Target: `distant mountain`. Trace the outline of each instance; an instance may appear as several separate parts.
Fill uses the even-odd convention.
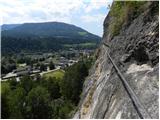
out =
[[[61,37],[68,38],[79,37],[83,39],[99,39],[99,37],[90,33],[83,29],[74,25],[58,22],[48,22],[44,23],[26,23],[19,25],[20,24],[10,25],[4,25],[4,30],[2,33],[3,36],[18,37],[34,36],[41,37]]]
[[[3,24],[1,27],[2,32],[4,30],[8,30],[12,29],[21,25],[22,24]]]
[[[60,22],[47,22],[43,23],[29,23],[10,25],[2,25],[2,53],[11,52],[31,51],[50,51],[55,50],[64,49],[64,45],[68,45],[84,43],[99,43],[99,42],[101,38],[100,37],[89,32],[81,28],[74,25],[64,23]]]

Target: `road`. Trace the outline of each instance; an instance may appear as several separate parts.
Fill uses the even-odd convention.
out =
[[[0,78],[1,81],[6,81],[10,78],[17,78],[15,79],[19,80],[19,76],[16,76],[18,75],[12,72],[8,73],[5,77],[2,78],[4,79]],[[52,70],[44,71],[40,73],[39,73],[42,77],[43,75],[44,74],[55,71],[60,69],[60,66],[57,66],[57,68]],[[33,73],[29,75],[31,75],[31,76],[35,74],[36,73]]]

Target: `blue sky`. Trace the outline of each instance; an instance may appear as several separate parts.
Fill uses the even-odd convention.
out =
[[[108,7],[112,2],[114,0],[0,0],[0,10],[1,20],[0,24],[12,24],[21,23],[38,22],[42,22],[55,21],[68,23],[73,24],[82,28],[92,33],[102,36],[103,30],[103,22],[109,10]]]

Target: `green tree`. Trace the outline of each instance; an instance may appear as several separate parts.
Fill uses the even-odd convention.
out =
[[[26,56],[25,61],[27,65],[31,65],[31,63],[32,65],[31,58],[27,57]]]
[[[51,103],[52,108],[53,112],[52,114],[52,118],[56,119],[59,118],[57,119],[62,119],[71,118],[70,113],[73,109],[74,107],[71,102],[65,100],[61,98],[60,98],[53,100]]]
[[[11,90],[10,91],[10,87],[8,83],[3,83],[2,81],[1,88],[1,115],[2,119],[6,119],[10,117],[9,114],[10,114],[9,111],[8,97],[9,94]]]
[[[59,112],[59,118],[63,119],[70,118],[71,118],[71,115],[70,114],[74,107],[71,102],[67,101],[64,101],[64,102],[63,106],[60,107]]]
[[[53,111],[52,114],[52,118],[56,119],[60,118],[59,113],[59,109],[63,106],[64,102],[64,100],[60,98],[57,99],[53,100],[52,100],[51,104],[52,110]]]
[[[88,70],[86,66],[82,60],[81,62],[79,62],[68,68],[65,73],[63,80],[61,82],[61,92],[63,96],[67,99],[72,101],[73,103],[77,104],[79,101],[80,94],[82,90],[83,83],[85,78],[88,74]]]
[[[42,71],[46,71],[47,70],[47,66],[43,64],[42,65],[41,63],[40,68],[41,73]]]
[[[48,92],[44,87],[38,86],[37,87],[32,89],[29,93],[27,97],[27,118],[38,119],[46,119],[51,118],[51,108],[49,103],[50,101],[50,96]]]
[[[60,88],[58,81],[55,77],[49,77],[48,79],[44,78],[43,79],[43,83],[42,83],[45,88],[47,88],[48,92],[49,92],[52,99],[56,99],[60,97],[61,97]]]
[[[50,71],[51,70],[55,69],[55,66],[53,62],[50,62],[49,67]]]
[[[20,81],[19,86],[23,88],[24,88],[24,89],[26,92],[27,93],[31,90],[34,84],[34,83],[30,76],[26,76],[22,77],[22,79]]]
[[[24,118],[25,108],[25,90],[23,88],[19,87],[18,88],[11,92],[10,93],[8,97],[9,110],[10,114],[10,118],[14,119],[18,119],[22,118],[20,119]]]
[[[9,83],[12,90],[15,89],[17,88],[15,87],[19,84],[18,83],[15,78],[13,78],[9,80]]]

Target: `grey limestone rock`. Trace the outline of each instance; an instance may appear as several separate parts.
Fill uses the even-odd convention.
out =
[[[110,31],[108,31],[108,26],[110,23],[110,15],[107,16],[104,22],[104,30],[103,41],[111,46],[110,53],[111,56],[120,69],[122,73],[125,77],[129,85],[130,85],[150,116],[155,119],[159,119],[159,105],[158,101],[159,93],[159,78],[158,74],[159,70],[159,55],[158,51],[159,47],[159,28],[158,30],[159,23],[158,18],[158,14],[151,14],[152,7],[155,6],[151,4],[148,11],[138,16],[131,24],[121,31],[119,35],[112,38],[110,38]],[[119,118],[129,119],[140,118],[131,100],[123,86],[116,72],[108,58],[106,54],[110,50],[103,45],[101,45],[99,55],[95,64],[92,68],[90,74],[85,81],[83,90],[80,101],[78,110],[73,118],[99,118],[112,119]],[[119,64],[121,61],[123,65]]]

